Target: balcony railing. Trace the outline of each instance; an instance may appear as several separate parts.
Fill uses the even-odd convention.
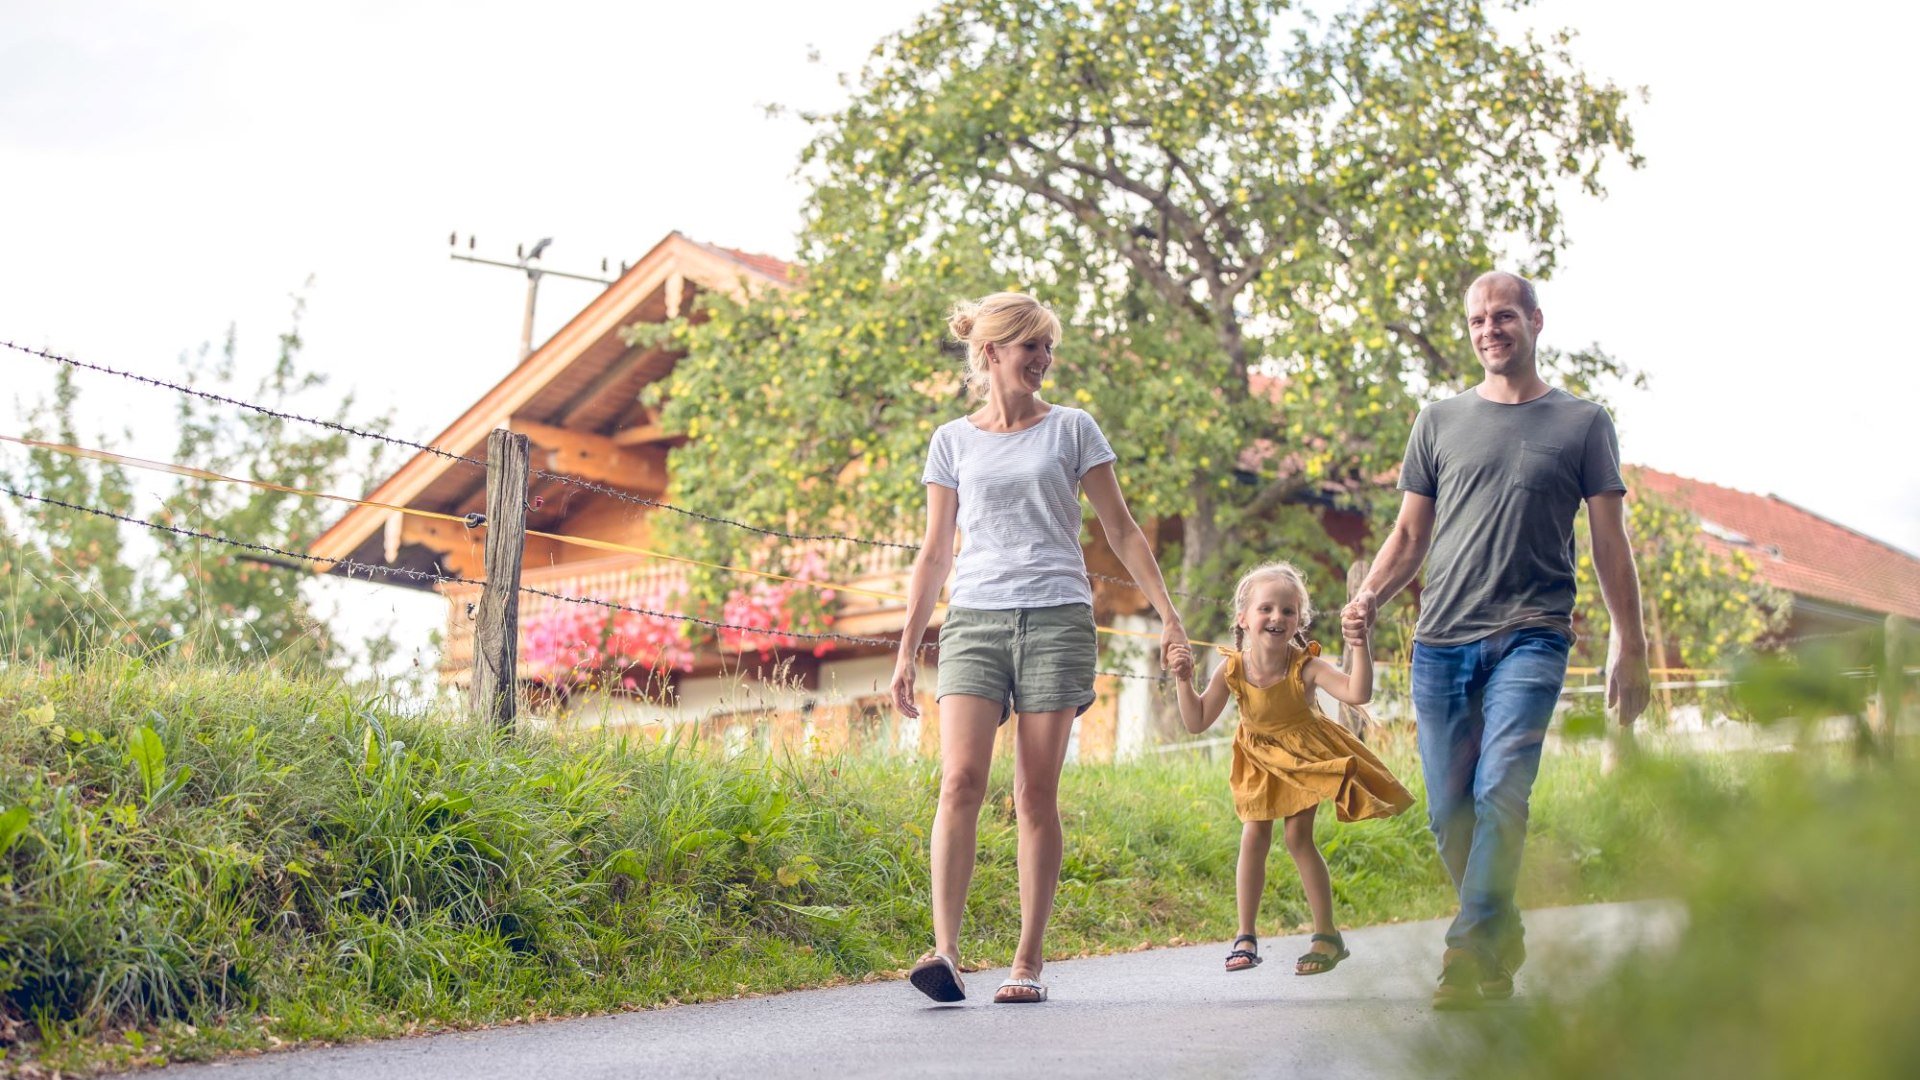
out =
[[[622,555],[523,570],[522,584],[548,592],[668,611],[659,598],[685,594],[687,575],[684,566]],[[828,583],[904,594],[914,555],[911,550],[870,546],[842,541],[818,541],[793,546],[773,569],[780,571],[797,563],[801,554],[818,555]],[[448,602],[448,620],[439,667],[444,680],[464,685],[472,673],[475,615],[481,590],[475,586],[443,586],[440,590]],[[838,628],[857,634],[884,633],[887,629],[898,630],[902,604],[885,598],[841,591],[830,606]],[[567,601],[523,594],[520,599],[520,618],[523,628],[548,615],[574,606]]]

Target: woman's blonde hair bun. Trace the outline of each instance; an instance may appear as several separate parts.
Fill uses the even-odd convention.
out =
[[[1019,292],[998,292],[973,301],[958,302],[950,311],[947,324],[953,339],[967,346],[967,385],[970,397],[983,400],[987,393],[987,360],[984,349],[987,344],[1006,345],[1048,337],[1057,344],[1061,334],[1061,323],[1053,311],[1034,297]]]

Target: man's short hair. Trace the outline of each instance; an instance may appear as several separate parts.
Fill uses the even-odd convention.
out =
[[[1518,286],[1521,306],[1524,313],[1530,315],[1538,310],[1537,294],[1531,281],[1519,275],[1505,271],[1495,270],[1484,273],[1475,279],[1466,292],[1469,295],[1485,283],[1494,280],[1504,280],[1512,282]]]

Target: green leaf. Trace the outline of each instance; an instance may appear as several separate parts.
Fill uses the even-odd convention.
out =
[[[125,760],[133,764],[141,781],[146,798],[151,802],[163,783],[166,769],[166,752],[161,738],[151,726],[143,724],[129,733],[126,738],[127,748]]]
[[[673,850],[679,853],[692,853],[713,845],[734,839],[733,835],[725,830],[716,828],[708,828],[689,833],[676,840],[673,844]]]
[[[0,813],[0,856],[4,856],[14,845],[29,826],[31,819],[31,813],[26,805],[16,805]]]
[[[1735,700],[1748,714],[1764,724],[1789,719],[1808,721],[1861,714],[1869,687],[1866,680],[1849,678],[1846,658],[1839,649],[1815,647],[1794,655],[1747,657],[1736,667]]]
[[[811,919],[837,927],[843,927],[851,924],[854,920],[854,915],[851,909],[839,906],[817,905],[796,905],[774,900],[768,902],[775,906]]]
[[[647,878],[646,870],[636,851],[630,848],[614,852],[602,865],[599,876],[605,878],[617,875],[625,876],[637,882],[644,882]]]

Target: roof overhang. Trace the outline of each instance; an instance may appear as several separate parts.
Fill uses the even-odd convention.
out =
[[[592,432],[619,420],[620,410],[609,411],[604,400],[632,404],[631,390],[668,373],[679,356],[661,348],[631,348],[619,332],[628,325],[665,322],[680,315],[695,290],[712,290],[739,297],[790,284],[779,261],[700,243],[675,232],[668,235],[428,443],[433,447],[461,457],[485,460],[487,436],[493,429],[536,426]],[[357,505],[316,539],[308,550],[318,558],[431,571],[437,560],[433,548],[401,542],[403,522],[395,511]],[[484,472],[473,464],[421,450],[365,497],[370,502],[444,512],[455,512],[485,490]]]

